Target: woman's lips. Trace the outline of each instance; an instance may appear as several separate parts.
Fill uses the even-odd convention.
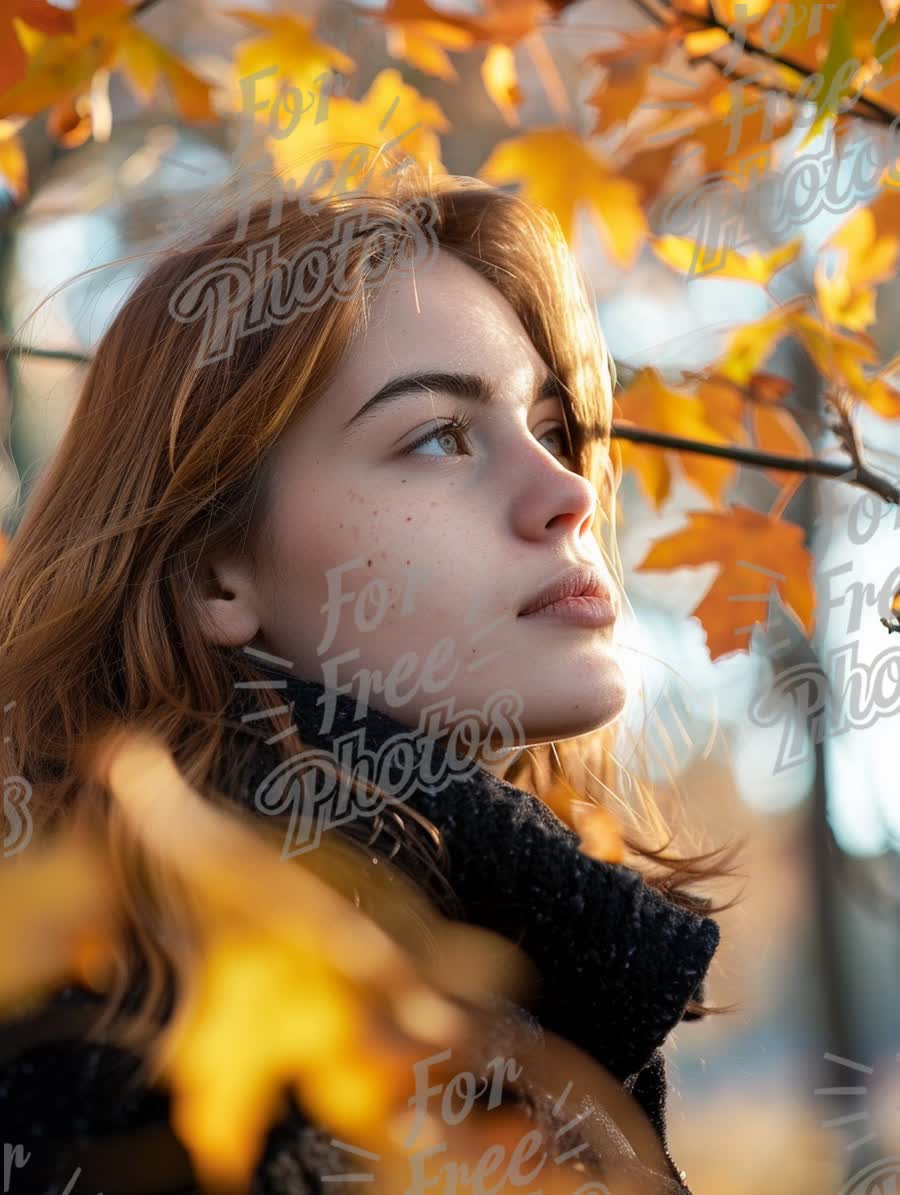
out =
[[[586,595],[561,599],[528,614],[520,615],[522,619],[550,619],[572,623],[576,625],[596,627],[609,627],[616,621],[616,614],[610,602],[594,596]]]

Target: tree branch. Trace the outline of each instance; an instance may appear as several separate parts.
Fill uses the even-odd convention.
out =
[[[661,8],[646,0],[631,0],[648,18],[659,24],[668,25],[680,23],[690,32],[715,29],[725,33],[734,42],[732,30],[712,13],[707,16],[683,12],[667,5]],[[744,37],[741,51],[749,56],[758,55],[766,62],[779,64],[809,79],[815,72],[808,67],[791,59],[752,42]],[[861,94],[856,99],[853,106],[860,108],[859,115],[878,124],[891,124],[899,113]],[[763,90],[775,92],[796,100],[796,94],[787,87],[774,83],[758,86]],[[698,55],[691,62],[707,61],[721,71],[721,64],[712,56],[726,47],[719,47],[708,54]],[[747,76],[735,73],[735,79],[740,80]]]
[[[611,433],[612,437],[639,444],[724,459],[762,469],[770,469],[842,480],[875,493],[888,503],[900,504],[900,488],[872,471],[864,463],[858,437],[848,415],[832,428],[840,437],[851,458],[850,464],[842,464],[811,457],[794,457],[789,455],[769,453],[737,446],[712,444],[637,427],[627,422],[612,422]],[[92,359],[89,355],[73,350],[54,350],[13,343],[0,337],[0,356],[19,354],[41,359],[65,361],[88,365]]]
[[[768,453],[736,446],[711,444],[636,427],[632,425],[613,422],[611,432],[614,437],[632,442],[729,460],[763,469],[770,469],[833,478],[846,481],[875,493],[889,503],[900,504],[900,487],[874,473],[866,466],[853,460],[848,465],[810,457],[795,457],[788,455]]]

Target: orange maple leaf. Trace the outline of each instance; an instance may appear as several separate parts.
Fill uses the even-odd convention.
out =
[[[498,43],[513,44],[537,30],[538,26],[553,15],[553,7],[541,0],[487,0],[484,13],[473,15],[434,9],[424,0],[389,0],[383,9],[375,13],[369,8],[351,7],[360,15],[389,24],[403,24],[413,22],[434,22],[444,25],[451,25],[468,33],[474,43]]]
[[[160,80],[166,78],[180,113],[188,121],[212,121],[217,117],[210,100],[210,85],[193,72],[182,60],[131,22],[132,8],[123,0],[83,0],[72,12],[72,31],[51,36],[19,19],[15,24],[19,39],[28,56],[24,76],[0,96],[0,115],[33,115],[50,108],[50,127],[71,128],[71,108],[88,93],[96,71],[121,68],[137,96],[146,102],[155,94]],[[63,114],[53,111],[58,104],[66,106]]]
[[[728,396],[708,382],[702,395],[684,393],[665,384],[652,366],[638,372],[629,386],[615,398],[624,421],[638,426],[711,444],[724,445],[744,438],[738,410],[739,400],[731,402]],[[720,501],[724,488],[733,478],[737,468],[735,462],[694,453],[683,453],[644,446],[624,440],[618,442],[622,468],[632,467],[636,472],[639,482],[652,503],[658,510],[670,493],[672,481],[672,459],[677,456],[685,476],[714,501]]]
[[[626,121],[645,98],[651,81],[650,72],[662,59],[679,35],[678,29],[661,27],[633,34],[612,48],[590,52],[582,61],[585,66],[599,66],[605,68],[604,78],[593,92],[584,101],[596,110],[597,118],[591,134],[605,132],[614,125]]]
[[[739,504],[723,511],[688,511],[688,526],[655,542],[638,567],[639,571],[717,564],[720,570],[706,593],[692,613],[704,627],[711,659],[749,648],[752,630],[758,625],[767,626],[772,592],[781,599],[786,609],[809,637],[815,628],[814,558],[803,545],[803,529],[793,524],[775,519]]]
[[[40,0],[5,0],[0,18],[0,96],[24,77],[27,66],[27,54],[16,32],[16,19],[33,28],[49,35],[69,33],[73,30],[73,20],[70,12]]]

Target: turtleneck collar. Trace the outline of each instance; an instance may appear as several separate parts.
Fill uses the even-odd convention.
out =
[[[497,932],[518,944],[537,966],[542,986],[533,1010],[543,1025],[590,1054],[621,1082],[637,1074],[683,1017],[688,999],[698,997],[720,936],[716,921],[680,907],[649,886],[635,870],[590,858],[579,850],[579,837],[537,797],[500,779],[483,767],[469,762],[462,772],[438,741],[369,706],[358,720],[356,698],[255,660],[263,684],[274,689],[288,706],[302,743],[294,760],[282,763],[250,688],[237,690],[225,727],[258,740],[235,797],[260,814],[283,812],[290,798],[300,813],[302,785],[293,784],[320,751],[339,761],[375,758],[369,779],[389,776],[410,808],[429,819],[441,833],[447,850],[449,880],[461,903],[465,922]],[[315,819],[292,821],[293,855],[315,841]],[[404,783],[412,759],[415,783]]]

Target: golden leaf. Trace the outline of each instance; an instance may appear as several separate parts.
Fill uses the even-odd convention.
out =
[[[17,135],[15,123],[5,120],[0,120],[0,182],[7,187],[15,200],[20,201],[24,198],[27,192],[28,178],[27,161],[24,149]]]
[[[309,163],[328,163],[331,173],[325,181],[327,190],[342,193],[364,186],[377,191],[383,177],[397,167],[386,161],[378,163],[378,153],[386,146],[399,157],[412,158],[422,167],[438,176],[447,173],[441,159],[439,132],[449,131],[450,125],[438,104],[404,82],[398,71],[389,68],[379,72],[360,102],[340,96],[329,97],[328,118],[318,123],[300,122],[290,134],[282,138],[269,137],[266,143],[281,174],[298,183],[306,181],[317,167]],[[310,184],[303,189],[315,195],[319,188]]]
[[[651,247],[658,257],[677,270],[687,273],[693,272],[699,255],[701,267],[706,254],[713,254],[723,263],[716,266],[714,273],[716,277],[752,282],[765,286],[777,272],[796,259],[802,247],[802,238],[797,238],[767,254],[756,252],[746,254],[727,248],[724,253],[698,245],[689,238],[668,234],[651,240]]]
[[[23,27],[27,38],[27,30],[36,30],[45,34],[57,34],[72,33],[74,26],[71,12],[42,0],[5,0],[0,18],[0,96],[20,81],[26,72],[27,62],[27,53],[17,30]]]
[[[571,805],[575,829],[581,840],[579,848],[583,853],[596,860],[619,864],[624,863],[626,855],[624,841],[618,824],[609,811],[598,805],[582,801],[572,801]]]
[[[486,181],[497,185],[519,180],[523,199],[542,205],[556,214],[567,243],[573,244],[575,210],[582,204],[616,262],[624,266],[632,265],[649,229],[640,203],[640,191],[636,185],[619,177],[582,139],[564,129],[544,128],[528,130],[525,134],[499,142],[477,174]]]
[[[160,78],[166,79],[172,91],[179,113],[187,120],[212,120],[215,116],[210,100],[210,87],[181,60],[131,22],[131,8],[122,0],[82,0],[72,14],[73,32],[51,37],[18,21],[17,29],[28,53],[26,75],[0,97],[0,114],[33,115],[52,105],[69,105],[57,112],[53,123],[62,132],[71,134],[76,126],[71,119],[72,106],[88,91],[95,72],[121,67],[137,95],[145,102],[152,98]]]
[[[721,433],[710,418],[700,397],[683,393],[666,385],[652,367],[644,367],[626,389],[615,396],[624,420],[642,427],[711,444],[726,445],[732,437]],[[658,510],[669,495],[672,482],[671,461],[677,454],[684,474],[714,501],[720,500],[724,488],[733,478],[737,467],[734,462],[693,453],[679,453],[651,446],[644,446],[622,439],[619,444],[622,466],[635,469],[641,487]],[[731,431],[737,431],[732,421],[728,426]]]
[[[878,236],[875,217],[868,208],[859,208],[826,243],[839,251],[840,260],[833,276],[828,276],[822,263],[818,263],[814,272],[814,281],[819,307],[825,319],[854,331],[862,331],[875,321],[875,284],[885,281],[894,275],[900,241],[895,235]]]
[[[495,103],[509,125],[515,126],[519,124],[518,108],[522,101],[522,94],[519,87],[514,55],[512,48],[498,43],[489,47],[482,64],[481,71],[485,89]]]
[[[288,12],[268,13],[244,9],[227,10],[227,15],[259,29],[261,33],[239,43],[233,60],[237,78],[232,98],[235,109],[240,110],[246,102],[244,92],[248,90],[259,110],[253,117],[267,124],[276,101],[290,86],[302,93],[305,88],[316,90],[321,88],[320,77],[334,71],[350,74],[357,65],[351,57],[314,37],[312,20]],[[277,113],[277,128],[291,121],[292,114],[290,110],[285,114],[289,121],[283,122],[281,113]],[[261,75],[251,81],[249,76]]]

